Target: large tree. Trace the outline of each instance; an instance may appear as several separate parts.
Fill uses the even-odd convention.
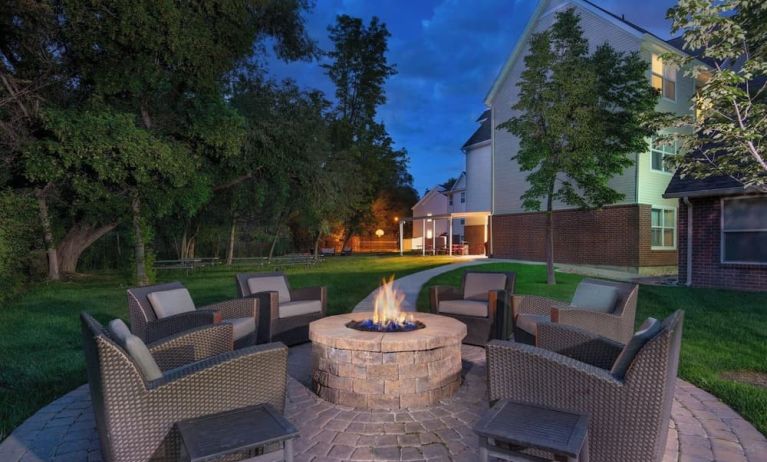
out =
[[[679,156],[676,160],[682,174],[698,178],[713,175],[727,175],[748,187],[767,190],[767,2],[760,0],[679,0],[677,5],[668,11],[668,18],[673,21],[672,32],[684,32],[685,48],[700,56],[708,65],[690,65],[694,58],[668,55],[668,59],[687,66],[689,76],[701,77],[703,84],[697,91],[694,101],[698,116],[692,121],[686,118],[678,122],[684,125],[693,124],[693,133],[683,137],[686,149],[696,155]]]
[[[556,202],[581,208],[597,208],[619,201],[624,195],[609,186],[608,181],[633,163],[629,155],[647,150],[645,138],[652,133],[641,123],[652,115],[657,96],[646,78],[647,64],[635,53],[620,53],[607,44],[599,45],[593,54],[589,52],[589,43],[583,36],[578,14],[572,9],[558,13],[552,28],[531,36],[529,52],[525,59],[525,68],[518,83],[519,98],[512,108],[517,114],[500,125],[519,138],[519,151],[512,157],[523,171],[530,172],[526,179],[530,187],[522,196],[524,209],[535,211],[544,209],[546,213],[545,248],[548,284],[556,284],[554,269],[554,236],[553,213]]]

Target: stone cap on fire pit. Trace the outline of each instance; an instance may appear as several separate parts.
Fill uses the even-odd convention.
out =
[[[359,321],[373,317],[373,312],[355,312],[346,314],[328,317],[312,322],[309,327],[309,337],[312,342],[339,349],[360,350],[378,352],[394,352],[424,350],[432,349],[460,343],[467,334],[466,325],[452,318],[448,317],[425,313],[413,313],[416,320],[424,322],[425,328],[406,332],[377,332],[361,331],[345,326],[351,321]]]

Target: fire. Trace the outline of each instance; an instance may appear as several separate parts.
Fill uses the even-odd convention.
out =
[[[384,278],[374,300],[374,308],[373,323],[384,326],[390,323],[394,323],[402,325],[408,322],[414,322],[413,315],[405,312],[401,309],[405,296],[403,293],[395,289],[393,285],[394,277],[393,275],[388,279]]]

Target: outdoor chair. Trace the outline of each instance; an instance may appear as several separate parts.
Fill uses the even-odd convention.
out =
[[[187,289],[178,281],[164,284],[127,289],[130,322],[132,333],[147,343],[190,329],[223,321],[233,325],[235,348],[256,344],[259,307],[257,300],[235,299],[196,308]]]
[[[534,345],[538,323],[549,321],[582,328],[615,341],[626,343],[632,336],[634,331],[638,289],[637,284],[591,279],[585,279],[580,282],[570,303],[533,295],[512,295],[511,300],[514,341]]]
[[[432,313],[452,317],[467,325],[467,334],[462,343],[483,346],[492,338],[506,338],[504,332],[508,332],[506,325],[509,297],[513,293],[515,284],[515,272],[496,272],[466,271],[463,275],[460,289],[450,286],[435,286],[430,288],[430,307]]]
[[[625,346],[583,329],[552,323],[541,323],[538,327],[538,347],[510,341],[491,341],[487,347],[488,386],[491,403],[503,398],[590,415],[589,448],[592,462],[656,462],[661,460],[664,452],[677,373],[682,333],[683,311],[677,311],[661,322],[650,318]]]
[[[281,341],[289,346],[307,342],[309,325],[312,321],[320,319],[325,316],[327,305],[327,289],[323,286],[291,289],[286,276],[280,272],[270,273],[238,273],[235,277],[238,295],[246,299],[257,299],[261,308],[258,337],[259,342]]]
[[[124,336],[114,329],[105,328],[89,315],[82,312],[81,319],[84,351],[90,391],[103,457],[105,461],[177,461],[180,457],[180,438],[174,424],[182,420],[268,402],[281,413],[285,411],[288,349],[280,343],[246,347],[238,350],[232,350],[233,326],[223,323],[195,329],[146,345],[137,337],[128,333]]]

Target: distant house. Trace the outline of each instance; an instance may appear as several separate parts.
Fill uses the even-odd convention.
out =
[[[684,178],[675,174],[666,191],[665,197],[679,200],[679,281],[695,287],[715,287],[745,290],[767,290],[767,194],[744,188],[740,183],[728,176],[713,176],[703,179]]]
[[[485,99],[489,112],[488,116],[490,161],[490,194],[491,226],[490,253],[496,257],[541,261],[545,260],[544,247],[545,213],[530,212],[523,209],[521,196],[529,188],[526,179],[529,172],[522,171],[513,157],[519,148],[519,140],[505,129],[492,129],[516,114],[512,109],[518,98],[517,83],[523,70],[531,34],[552,27],[557,12],[573,7],[581,19],[581,26],[592,50],[606,42],[619,51],[638,52],[647,63],[647,80],[662,94],[655,108],[660,111],[690,115],[691,99],[698,83],[681,70],[661,62],[661,54],[669,52],[685,55],[676,40],[665,41],[639,26],[588,1],[582,0],[542,0]],[[677,153],[676,147],[656,145],[650,138],[648,151],[632,154],[633,165],[609,182],[612,187],[625,195],[622,201],[595,211],[582,211],[560,203],[555,204],[554,222],[555,230],[554,255],[555,262],[612,268],[646,274],[675,272],[678,258],[679,232],[677,224],[678,200],[662,196],[673,175],[662,160]],[[481,180],[467,171],[470,185]]]

